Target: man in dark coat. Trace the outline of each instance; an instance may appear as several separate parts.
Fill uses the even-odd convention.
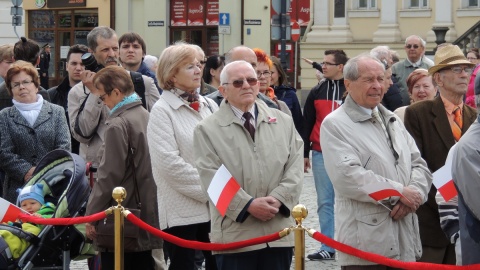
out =
[[[435,65],[428,69],[437,85],[440,95],[433,100],[418,102],[407,107],[405,115],[405,126],[415,140],[422,155],[432,173],[444,166],[449,150],[467,130],[476,118],[476,111],[463,103],[463,96],[467,90],[471,70],[474,65],[466,59],[459,47],[455,45],[445,45],[437,50],[435,57]],[[426,203],[417,210],[423,253],[419,261],[441,264],[456,264],[454,245],[449,240],[441,229],[438,208],[435,198],[437,189],[432,186]]]
[[[48,89],[48,93],[50,97],[52,103],[56,104],[64,108],[68,123],[70,127],[70,124],[68,113],[68,94],[71,88],[75,85],[81,81],[81,74],[85,69],[81,59],[82,55],[88,52],[88,47],[80,44],[72,45],[67,53],[66,64],[65,68],[68,74],[61,83],[60,85]],[[72,135],[71,139],[72,147],[72,152],[79,155],[79,143]]]
[[[49,44],[47,43],[42,46],[43,50],[43,51],[40,55],[40,62],[38,66],[39,68],[39,73],[40,77],[41,85],[43,88],[48,89],[49,87],[49,75],[48,73],[50,61],[50,52],[51,48]]]

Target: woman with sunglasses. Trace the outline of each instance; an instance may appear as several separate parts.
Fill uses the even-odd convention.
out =
[[[168,233],[183,239],[205,242],[209,242],[210,220],[208,197],[202,189],[198,172],[194,163],[193,148],[193,135],[194,129],[201,120],[209,116],[219,108],[213,100],[199,95],[197,91],[201,84],[202,77],[201,64],[196,56],[197,52],[194,46],[184,43],[177,43],[165,49],[160,56],[157,71],[157,77],[160,85],[164,92],[151,111],[147,131],[153,174],[157,187],[159,216],[161,229]],[[169,269],[190,270],[195,268],[195,250],[178,246],[166,241],[164,247],[170,259]],[[203,251],[206,269],[216,269],[216,265],[210,251]]]
[[[253,49],[257,57],[257,67],[256,67],[258,82],[259,80],[259,92],[265,95],[277,104],[278,108],[283,112],[291,116],[292,114],[289,108],[286,103],[278,99],[275,95],[274,89],[269,85],[271,85],[272,71],[273,64],[270,58],[263,50],[258,48]]]
[[[70,134],[66,119],[65,112],[63,108],[44,100],[39,93],[40,81],[36,68],[30,63],[23,61],[17,61],[8,69],[5,79],[7,90],[13,101],[13,106],[3,109],[0,113],[0,126],[1,142],[0,167],[7,173],[3,183],[3,193],[2,197],[12,203],[16,203],[17,195],[16,190],[21,187],[32,177],[36,165],[45,154],[56,149],[63,149],[69,151],[71,147]]]

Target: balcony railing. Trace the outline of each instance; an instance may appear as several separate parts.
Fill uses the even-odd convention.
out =
[[[480,20],[456,40],[452,43],[456,45],[457,45],[462,49],[465,54],[470,50],[473,48],[479,48],[480,46]]]

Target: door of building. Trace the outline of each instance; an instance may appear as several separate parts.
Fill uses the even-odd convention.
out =
[[[51,10],[33,10],[28,12],[29,23],[28,32],[28,38],[34,40],[41,46],[48,42],[51,47],[51,53],[49,71],[49,87],[58,85],[66,75],[65,66],[66,58],[69,47],[75,44],[82,44],[87,45],[86,35],[95,27],[98,26],[98,9],[79,9],[57,10],[49,9]]]
[[[218,55],[219,51],[218,34],[218,29],[210,27],[192,27],[188,28],[172,27],[171,36],[170,40],[172,44],[178,41],[184,41],[191,44],[195,44],[201,47],[204,51],[206,56],[214,55]]]

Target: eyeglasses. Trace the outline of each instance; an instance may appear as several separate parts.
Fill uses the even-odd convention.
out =
[[[241,88],[243,85],[245,80],[241,79],[237,80],[232,81],[232,83],[223,83],[223,85],[227,84],[231,84],[236,88]],[[255,86],[257,84],[258,80],[257,78],[246,78],[247,83],[251,86]]]
[[[259,79],[262,75],[266,78],[270,77],[272,73],[273,72],[267,71],[263,71],[265,72],[257,72],[257,77],[259,77]]]
[[[105,96],[109,94],[107,93],[104,94],[99,96],[99,98],[103,103],[105,100]]]
[[[405,46],[407,49],[411,49],[413,46],[414,49],[418,49],[420,46],[416,44],[411,45],[413,44],[409,44]]]
[[[467,57],[467,60],[471,61],[472,60],[476,60],[479,58]]]
[[[203,61],[199,61],[199,63],[202,65],[204,65],[208,62],[205,60],[201,60]]]
[[[22,80],[24,81],[12,83],[11,86],[12,84],[12,89],[16,89],[20,87],[20,85],[23,85],[25,87],[29,86],[32,82],[33,84],[33,80]]]
[[[319,64],[322,66],[328,66],[326,65],[333,66],[337,66],[341,64],[337,64],[328,62],[323,62]]]
[[[463,67],[458,66],[450,68],[453,72],[457,74],[461,74],[463,70],[464,71],[467,73],[471,73],[473,70],[473,68],[467,67]]]

